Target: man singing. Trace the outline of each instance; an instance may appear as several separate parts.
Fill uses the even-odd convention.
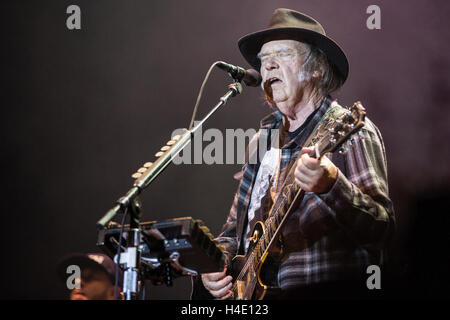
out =
[[[275,111],[261,121],[261,129],[279,129],[280,149],[270,148],[256,164],[247,163],[243,167],[242,177],[229,215],[218,240],[226,249],[230,257],[247,252],[252,229],[257,221],[264,221],[283,184],[290,179],[306,192],[304,199],[288,219],[282,231],[281,240],[281,257],[277,260],[276,283],[281,290],[276,298],[313,298],[354,297],[366,291],[367,266],[382,264],[383,249],[394,228],[393,206],[388,194],[386,159],[382,137],[377,127],[366,117],[360,136],[355,135],[353,144],[346,144],[348,152],[344,154],[336,152],[319,160],[309,156],[311,149],[303,147],[306,141],[329,107],[332,101],[330,94],[342,86],[348,75],[348,62],[344,53],[336,43],[325,35],[325,31],[317,21],[302,13],[287,9],[276,9],[273,14],[268,28],[245,36],[239,40],[239,49],[248,63],[261,73],[264,92],[268,103]],[[193,298],[211,298],[226,299],[233,298],[232,278],[226,270],[219,273],[203,274],[194,280]],[[294,174],[288,174],[291,165],[295,166]]]

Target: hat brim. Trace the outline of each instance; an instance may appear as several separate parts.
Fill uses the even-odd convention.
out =
[[[302,28],[286,27],[284,28],[276,28],[263,30],[249,34],[241,38],[238,42],[239,48],[246,61],[259,72],[261,65],[257,55],[264,43],[276,40],[284,40],[289,39],[307,43],[317,47],[323,51],[340,77],[343,84],[348,77],[349,65],[346,56],[342,49],[331,39],[317,32]]]
[[[59,276],[61,280],[65,283],[69,275],[67,272],[67,267],[71,265],[75,265],[80,267],[80,269],[88,269],[98,270],[104,272],[109,277],[112,282],[114,282],[114,278],[108,272],[105,267],[104,267],[83,254],[72,254],[67,256],[60,260],[57,267],[57,271]]]

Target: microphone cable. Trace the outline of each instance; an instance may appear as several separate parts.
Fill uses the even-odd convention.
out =
[[[191,130],[194,124],[195,119],[198,109],[199,104],[202,96],[205,85],[208,80],[211,73],[213,69],[220,61],[215,61],[210,67],[207,73],[206,74],[204,79],[200,88],[199,94],[198,94],[196,102],[194,107],[192,116],[191,121],[189,126],[189,130]]]

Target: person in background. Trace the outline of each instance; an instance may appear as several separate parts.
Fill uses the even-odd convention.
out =
[[[109,256],[99,253],[91,253],[87,254],[75,253],[67,256],[62,259],[58,265],[58,273],[64,284],[70,291],[69,296],[70,300],[114,300],[115,276],[115,271],[116,265]],[[121,299],[122,272],[119,268],[119,285],[117,289],[117,297]],[[75,276],[78,269],[80,277]]]

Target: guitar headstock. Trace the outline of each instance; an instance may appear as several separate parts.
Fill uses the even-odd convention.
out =
[[[333,112],[323,124],[318,129],[320,138],[315,144],[316,156],[319,156],[329,152],[333,152],[339,149],[343,143],[345,143],[350,137],[364,126],[365,109],[358,100],[349,109],[339,108],[340,112]]]

